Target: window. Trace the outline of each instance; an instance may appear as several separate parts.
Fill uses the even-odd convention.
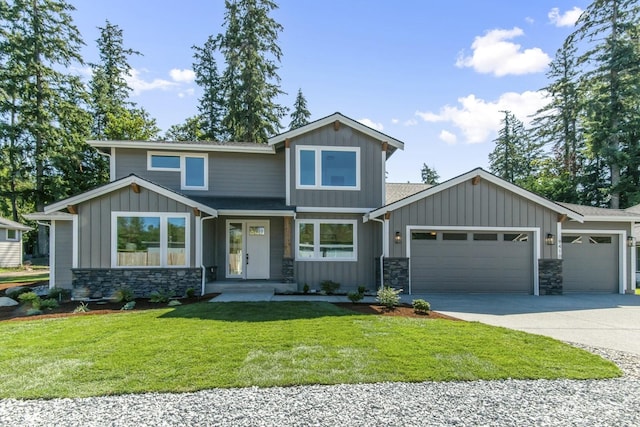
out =
[[[592,244],[611,244],[612,242],[612,237],[610,236],[589,236],[589,243]]]
[[[360,186],[360,149],[356,147],[339,147],[323,148],[308,146],[297,146],[297,188],[318,189],[359,190]]]
[[[498,237],[497,233],[474,233],[473,236],[473,240],[476,241],[497,241]]]
[[[208,190],[208,158],[206,154],[170,154],[155,152],[148,152],[148,160],[147,169],[151,171],[180,172],[181,176],[181,189],[192,190]]]
[[[562,243],[565,244],[582,244],[582,237],[580,236],[563,235],[562,238]]]
[[[147,213],[113,212],[112,217],[112,266],[117,267],[183,267],[189,265],[189,243],[188,214]]]
[[[467,240],[467,233],[445,233],[447,232],[443,233],[443,240],[460,241]]]
[[[417,232],[415,231],[411,233],[411,236],[412,240],[436,240],[437,238],[437,233],[432,231],[433,232]]]
[[[306,260],[343,261],[357,261],[356,231],[356,221],[336,220],[301,220],[297,222],[297,260]]]
[[[503,240],[507,242],[509,241],[512,242],[527,242],[528,240],[528,234],[526,233],[505,233],[503,237]]]
[[[18,241],[19,239],[19,234],[17,230],[13,229],[6,229],[6,240],[9,241]]]

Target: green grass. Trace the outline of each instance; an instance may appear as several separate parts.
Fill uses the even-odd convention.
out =
[[[0,284],[7,284],[31,282],[44,281],[49,280],[49,274],[47,271],[46,273],[34,274],[29,274],[14,276],[0,277]]]
[[[74,397],[147,392],[180,392],[219,387],[276,386],[394,381],[437,381],[517,378],[521,379],[588,378],[607,378],[620,376],[619,368],[604,359],[549,338],[476,323],[364,315],[342,309],[326,302],[272,303],[203,303],[153,310],[116,314],[0,323],[0,397],[33,398]]]

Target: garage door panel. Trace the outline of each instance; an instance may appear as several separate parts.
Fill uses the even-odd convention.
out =
[[[576,233],[564,233],[563,238],[563,292],[618,292],[619,274],[619,235],[595,235]]]
[[[532,267],[533,251],[530,238],[525,241],[504,241],[502,233],[493,235],[494,240],[472,240],[473,233],[469,233],[469,239],[460,241],[442,240],[442,233],[438,233],[438,240],[411,240],[411,272],[413,292],[519,292],[532,293]]]

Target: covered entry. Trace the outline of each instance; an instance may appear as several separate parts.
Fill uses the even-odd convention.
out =
[[[620,274],[620,234],[604,234],[580,231],[569,232],[565,231],[562,236],[563,274],[563,292],[619,292]]]
[[[534,237],[535,233],[531,230],[512,231],[508,230],[465,230],[409,229],[410,249],[411,293],[428,292],[506,292],[533,293]]]

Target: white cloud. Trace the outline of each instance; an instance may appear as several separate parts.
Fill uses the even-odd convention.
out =
[[[440,140],[441,140],[450,145],[456,144],[457,140],[457,136],[454,134],[446,130],[442,130],[439,135]]]
[[[583,11],[580,7],[576,7],[561,14],[559,8],[556,7],[551,9],[548,14],[549,22],[558,27],[573,27]]]
[[[195,91],[194,88],[189,88],[187,89],[182,91],[178,93],[178,97],[181,98],[189,97],[194,95]]]
[[[397,124],[399,123],[399,119],[395,118],[392,118],[391,121],[392,124]]]
[[[459,67],[470,67],[480,73],[492,73],[498,77],[511,74],[518,75],[540,72],[546,68],[551,59],[548,55],[539,48],[522,49],[521,45],[511,42],[511,39],[524,35],[523,30],[515,26],[512,30],[497,29],[489,31],[483,36],[477,36],[472,45],[472,56],[466,56],[461,52],[455,64]]]
[[[410,119],[403,122],[403,126],[416,126],[418,123],[418,121],[414,119]]]
[[[531,25],[535,23],[535,20],[533,18],[529,17],[525,17],[525,22]]]
[[[365,118],[357,120],[358,122],[364,124],[364,125],[372,128],[379,131],[383,131],[384,127],[381,123],[376,123],[368,118]]]
[[[195,80],[195,74],[193,70],[187,69],[177,69],[173,68],[175,69],[171,69],[169,73],[171,77],[175,82],[190,83]]]
[[[130,75],[124,77],[127,83],[132,89],[134,95],[138,95],[143,92],[157,89],[166,90],[177,86],[177,83],[162,79],[155,79],[151,81],[145,81],[141,76],[141,72],[146,70],[142,70],[132,69]]]
[[[531,121],[531,115],[548,103],[543,92],[526,91],[522,93],[509,92],[502,94],[496,101],[488,101],[477,98],[473,94],[458,99],[459,106],[443,106],[438,113],[416,111],[416,115],[428,122],[448,122],[461,131],[467,143],[481,143],[489,141],[500,127],[500,122],[504,114],[500,111],[509,110],[526,125]],[[440,138],[446,141],[447,135],[441,131]]]

